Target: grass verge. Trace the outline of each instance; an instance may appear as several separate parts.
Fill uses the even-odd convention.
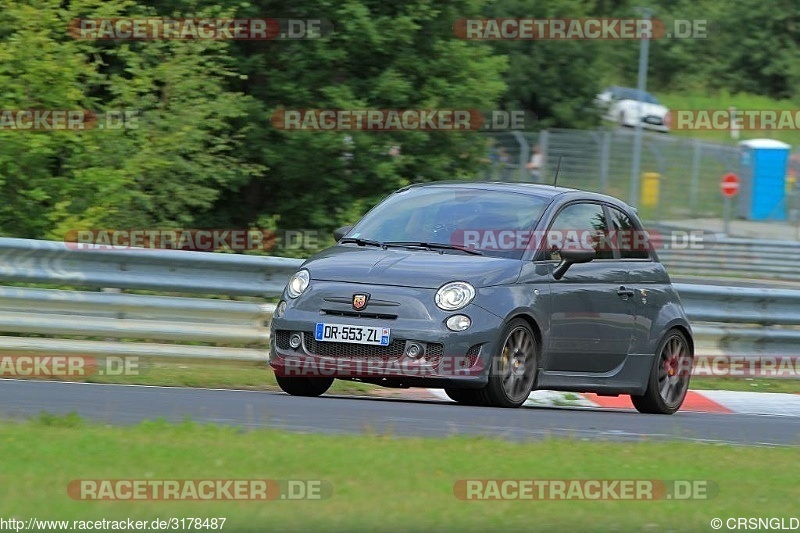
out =
[[[714,111],[721,110],[728,110],[731,106],[740,110],[784,110],[791,111],[797,108],[791,100],[776,100],[768,97],[743,93],[735,94],[722,92],[717,94],[693,95],[669,94],[660,94],[659,98],[663,104],[672,110]],[[674,130],[670,133],[677,136],[690,137],[709,141],[734,144],[739,141],[757,138],[771,138],[785,142],[794,146],[800,145],[800,132],[794,129],[772,130],[740,130],[740,136],[738,140],[732,138],[729,130],[695,129],[697,130]]]
[[[711,377],[693,377],[690,383],[690,387],[695,390],[721,390],[798,394],[800,393],[800,380],[794,379],[745,378]]]
[[[89,425],[75,416],[59,417],[44,415],[37,420],[22,423],[4,422],[0,428],[0,452],[4,458],[0,491],[0,516],[62,520],[126,519],[147,520],[180,517],[226,517],[225,531],[494,531],[501,527],[518,531],[566,531],[708,531],[711,518],[792,516],[800,495],[794,468],[800,453],[793,448],[751,448],[680,442],[643,442],[631,443],[553,439],[522,443],[463,436],[440,439],[396,438],[390,435],[343,436],[296,434],[272,430],[243,431],[233,428],[186,423],[173,425],[157,421],[124,428]],[[73,479],[210,479],[289,479],[324,480],[334,487],[330,499],[311,501],[85,501],[70,499],[66,488]],[[684,501],[465,501],[455,498],[452,486],[460,479],[620,479],[709,480],[720,489],[713,499]]]
[[[100,372],[86,370],[86,375],[62,376],[31,376],[30,379],[41,379],[95,383],[209,388],[259,390],[279,390],[272,368],[265,363],[166,358],[131,358],[132,364],[124,370],[119,358],[114,359],[115,363],[103,364],[101,357],[98,361]],[[366,394],[378,387],[358,382],[336,380],[331,388],[331,392],[343,394]],[[109,368],[119,370],[112,373],[107,372]],[[13,376],[23,378],[26,376]]]

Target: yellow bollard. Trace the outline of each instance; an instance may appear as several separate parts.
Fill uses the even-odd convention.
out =
[[[642,207],[654,207],[658,204],[659,194],[660,174],[655,172],[646,172],[642,174],[641,203]]]

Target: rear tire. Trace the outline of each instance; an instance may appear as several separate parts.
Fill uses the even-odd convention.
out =
[[[631,395],[631,399],[634,406],[639,412],[651,414],[673,414],[679,410],[685,398],[691,376],[691,371],[693,360],[693,355],[686,337],[682,332],[676,329],[672,329],[665,336],[659,346],[650,374],[646,391],[642,396]]]
[[[283,391],[293,396],[312,397],[316,397],[322,395],[329,389],[333,382],[333,378],[310,377],[288,377],[275,375],[276,379],[279,386]]]

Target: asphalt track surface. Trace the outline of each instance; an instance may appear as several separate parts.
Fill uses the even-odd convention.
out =
[[[492,436],[514,440],[527,440],[551,436],[570,437],[579,439],[634,440],[648,439],[685,440],[768,446],[800,446],[800,417],[680,412],[671,416],[645,415],[630,411],[547,407],[524,407],[517,410],[462,406],[447,402],[341,396],[325,396],[318,398],[291,397],[280,392],[265,392],[51,382],[0,379],[0,416],[4,418],[25,419],[45,412],[56,414],[75,412],[87,420],[122,425],[160,418],[177,422],[189,418],[198,422],[225,424],[245,428],[269,427],[294,431],[336,434],[370,431],[401,436],[439,437],[458,434]]]

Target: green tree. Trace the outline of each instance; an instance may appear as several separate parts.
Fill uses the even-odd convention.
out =
[[[598,121],[598,114],[593,104],[594,97],[600,92],[605,66],[601,56],[608,47],[607,43],[589,40],[507,40],[491,41],[496,53],[509,57],[509,67],[504,78],[508,88],[502,99],[507,107],[530,110],[538,116],[540,128],[555,127],[586,127],[596,125]],[[579,18],[593,16],[610,16],[599,11],[594,2],[587,0],[501,0],[488,6],[485,11],[486,17],[511,18]]]
[[[244,224],[264,213],[279,214],[281,227],[291,228],[307,227],[329,229],[354,220],[386,193],[412,182],[473,177],[486,148],[486,137],[473,133],[429,132],[313,132],[282,131],[270,125],[270,117],[278,109],[364,109],[383,108],[406,109],[493,109],[505,87],[501,77],[506,64],[505,58],[492,56],[490,46],[457,39],[451,30],[454,19],[478,14],[482,2],[435,2],[424,0],[396,3],[378,0],[333,2],[318,0],[304,3],[302,9],[275,1],[258,1],[238,12],[241,17],[274,16],[327,19],[334,25],[334,33],[325,39],[290,42],[237,42],[234,56],[244,76],[234,87],[256,99],[248,113],[253,128],[247,136],[246,161],[269,169],[262,175],[253,177],[241,190],[228,193],[217,203],[223,212],[236,205],[232,219]],[[393,147],[399,147],[400,155],[393,155]]]
[[[89,109],[101,116],[96,128],[84,131],[54,131],[46,132],[0,131],[0,231],[8,235],[59,238],[70,229],[90,227],[117,227],[192,226],[203,222],[199,215],[207,211],[225,189],[235,189],[259,169],[244,163],[237,158],[244,131],[237,131],[231,122],[245,115],[247,97],[226,88],[226,79],[234,75],[227,52],[228,44],[221,41],[181,41],[119,42],[76,40],[66,34],[69,21],[78,17],[152,16],[154,12],[126,1],[75,1],[65,8],[56,0],[39,0],[32,5],[14,2],[7,6],[0,19],[0,85],[5,109]],[[131,128],[109,129],[104,114],[124,110],[136,114]]]

